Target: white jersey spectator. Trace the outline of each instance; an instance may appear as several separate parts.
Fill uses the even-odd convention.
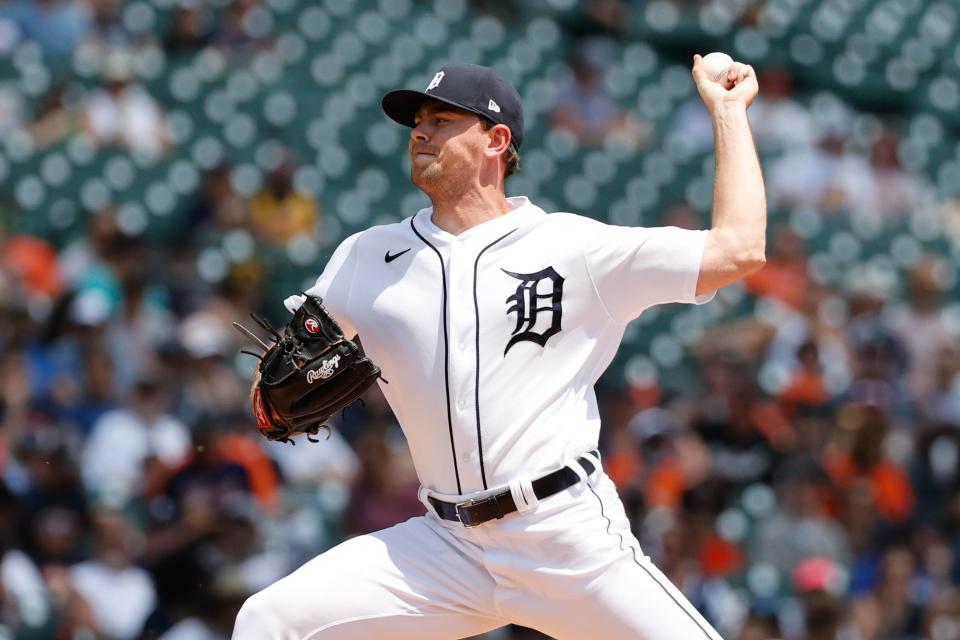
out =
[[[113,53],[105,61],[105,88],[96,90],[87,100],[84,106],[84,121],[87,132],[99,146],[117,145],[126,147],[133,151],[155,156],[162,154],[170,142],[170,134],[161,108],[143,87],[131,83],[131,63],[125,54]]]
[[[91,560],[74,566],[71,570],[71,580],[74,586],[90,605],[99,627],[112,638],[123,639],[130,639],[138,637],[144,622],[156,603],[156,595],[149,574],[141,568],[131,565],[117,569],[96,560]]]
[[[114,504],[121,504],[139,491],[148,459],[154,459],[167,466],[173,467],[184,461],[189,454],[191,441],[187,427],[177,419],[163,412],[162,405],[164,399],[156,381],[142,380],[134,387],[129,408],[122,408],[105,413],[95,424],[83,453],[83,479],[87,489]]]
[[[0,591],[19,620],[27,627],[39,627],[47,621],[51,613],[48,598],[47,590],[42,576],[36,565],[28,555],[17,549],[9,549],[0,559]]]
[[[97,637],[105,636],[117,640],[131,640],[139,637],[145,621],[156,605],[157,599],[154,585],[149,573],[133,563],[134,533],[123,515],[110,512],[104,512],[97,515],[93,539],[94,558],[72,566],[70,570],[70,581],[73,588],[89,605]]]

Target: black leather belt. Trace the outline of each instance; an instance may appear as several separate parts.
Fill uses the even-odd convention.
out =
[[[459,503],[447,502],[428,496],[428,500],[440,517],[446,520],[462,523],[466,528],[474,527],[494,519],[498,519],[518,510],[510,490],[479,499],[472,499]],[[538,499],[544,499],[577,484],[581,478],[571,467],[567,466],[532,481],[533,492]],[[587,475],[592,474],[595,469],[594,463],[584,455],[575,461],[585,470]],[[598,451],[594,450],[587,455],[598,456]]]

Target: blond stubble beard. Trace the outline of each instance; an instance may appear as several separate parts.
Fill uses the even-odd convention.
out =
[[[415,167],[411,167],[411,182],[428,196],[444,188],[444,171],[438,159],[435,159],[426,166],[417,171]]]
[[[438,160],[435,159],[417,173],[415,168],[411,168],[411,180],[416,185],[435,183],[443,177],[443,170]]]
[[[415,167],[411,167],[411,182],[433,200],[437,197],[445,198],[457,195],[468,185],[470,172],[468,168],[453,164],[445,165],[436,159],[416,173]]]

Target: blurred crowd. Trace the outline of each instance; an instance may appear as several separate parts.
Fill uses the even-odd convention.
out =
[[[40,57],[86,70],[100,81],[89,88],[75,83],[39,81],[48,86],[32,110],[14,84],[0,91],[0,132],[8,133],[19,129],[29,131],[33,145],[43,149],[79,132],[85,133],[97,146],[118,148],[152,156],[163,155],[173,141],[163,108],[139,81],[159,54],[171,60],[185,59],[207,48],[223,55],[227,60],[240,61],[253,52],[270,46],[270,38],[260,33],[254,23],[263,13],[258,0],[232,0],[216,10],[209,2],[190,0],[175,2],[169,25],[155,29],[153,12],[131,12],[131,4],[115,0],[5,0],[0,3],[0,55],[8,56],[26,42],[36,46]]]
[[[0,638],[212,640],[227,638],[242,600],[346,537],[376,530],[423,512],[402,434],[382,396],[375,392],[337,421],[329,439],[318,444],[270,445],[256,435],[246,396],[256,360],[237,352],[247,344],[229,325],[256,309],[281,323],[285,312],[273,302],[296,289],[277,291],[288,263],[263,257],[310,241],[328,253],[334,242],[321,214],[331,203],[297,188],[294,175],[304,161],[280,147],[255,193],[238,191],[235,168],[225,162],[204,173],[175,235],[158,241],[129,224],[113,204],[84,213],[80,233],[63,243],[0,228]],[[873,640],[960,637],[960,314],[949,294],[957,279],[951,256],[902,245],[905,279],[877,269],[824,278],[802,216],[773,218],[767,267],[711,304],[722,306],[750,299],[750,311],[717,319],[690,348],[687,384],[664,385],[654,369],[606,377],[598,389],[604,419],[601,446],[605,468],[618,486],[644,550],[727,638]],[[92,61],[94,82],[83,87],[55,82],[32,103],[11,83],[0,84],[0,133],[26,132],[39,148],[83,132],[97,145],[162,156],[173,144],[164,104],[136,80],[155,49],[172,58],[214,48],[239,65],[248,52],[273,45],[256,20],[261,2],[176,2],[168,30],[153,30],[117,0],[0,0],[0,55],[32,41],[48,56]],[[936,199],[927,177],[903,167],[903,128],[897,118],[866,114],[827,93],[801,95],[787,67],[758,68],[762,92],[750,115],[764,164],[771,211],[813,212],[816,219],[853,221],[867,229],[906,223],[932,210],[955,254],[960,206]],[[548,118],[584,149],[626,139],[642,154],[652,149],[656,133],[640,112],[624,108],[603,75],[631,2],[582,2],[582,14],[563,23],[572,46]],[[710,152],[710,121],[695,95],[670,117],[667,139],[690,154]],[[707,224],[695,204],[681,200],[662,214],[662,223],[698,228]],[[475,10],[503,14],[506,3],[474,2]],[[516,628],[490,634],[490,638],[536,637]],[[223,247],[228,264],[205,252],[212,243]]]

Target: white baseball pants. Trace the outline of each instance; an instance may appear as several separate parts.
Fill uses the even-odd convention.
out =
[[[722,638],[639,549],[612,481],[602,471],[566,490],[546,499],[530,509],[471,529],[438,518],[432,511],[382,531],[350,539],[311,560],[295,572],[246,600],[237,618],[232,640],[374,639],[379,640],[452,640],[475,635],[512,623],[534,628],[559,640],[584,640],[588,639],[715,640]]]

